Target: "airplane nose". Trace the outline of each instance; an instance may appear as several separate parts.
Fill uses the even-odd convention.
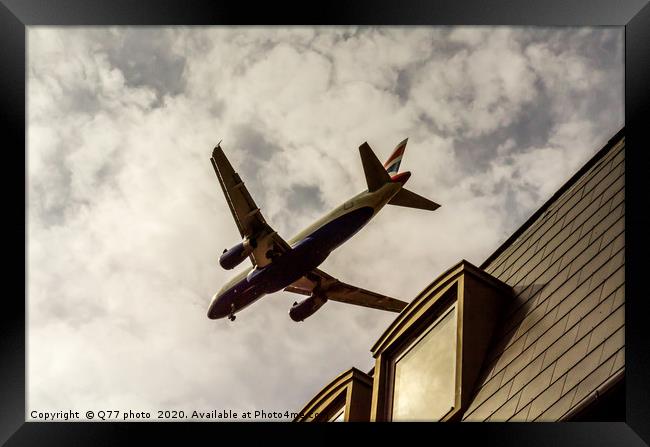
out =
[[[223,301],[222,296],[221,298],[217,292],[213,297],[208,310],[207,316],[211,319],[217,319],[222,318],[228,315],[227,307]]]

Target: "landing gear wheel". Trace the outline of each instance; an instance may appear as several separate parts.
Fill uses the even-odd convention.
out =
[[[228,318],[229,320],[234,322],[236,318],[236,316],[234,315],[229,315]]]

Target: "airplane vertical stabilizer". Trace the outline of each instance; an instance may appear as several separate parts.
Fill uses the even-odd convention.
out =
[[[367,142],[364,142],[359,148],[363,167],[368,187],[368,191],[372,192],[380,188],[385,184],[391,182],[391,178],[387,171],[371,149]]]
[[[397,174],[398,172],[408,139],[406,138],[396,146],[393,152],[384,164],[385,169],[391,176]]]

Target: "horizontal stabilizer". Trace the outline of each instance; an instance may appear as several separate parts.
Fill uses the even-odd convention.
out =
[[[385,184],[391,182],[391,178],[382,164],[371,149],[367,142],[364,142],[359,148],[363,167],[368,187],[368,191],[371,192],[375,191],[380,188]]]
[[[428,199],[406,189],[402,188],[388,203],[392,205],[414,208],[433,211],[440,207],[440,205]]]

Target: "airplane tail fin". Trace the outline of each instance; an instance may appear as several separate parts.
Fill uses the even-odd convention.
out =
[[[433,211],[440,207],[440,205],[432,201],[409,190],[402,188],[388,203],[392,205],[414,208]]]
[[[398,173],[401,162],[408,139],[408,138],[398,144],[391,155],[383,165],[380,162],[366,141],[359,148],[363,167],[369,191],[371,192],[381,188],[384,184],[392,182],[400,182],[403,186],[410,177],[411,173],[407,172]],[[440,205],[403,187],[388,203],[393,205],[433,211],[440,207]]]
[[[369,191],[372,192],[382,187],[383,185],[392,181],[390,176],[370,147],[366,141],[359,148],[363,167]]]
[[[408,138],[406,138],[396,146],[393,152],[383,165],[386,170],[388,174],[392,176],[398,173],[402,158],[404,153]]]

